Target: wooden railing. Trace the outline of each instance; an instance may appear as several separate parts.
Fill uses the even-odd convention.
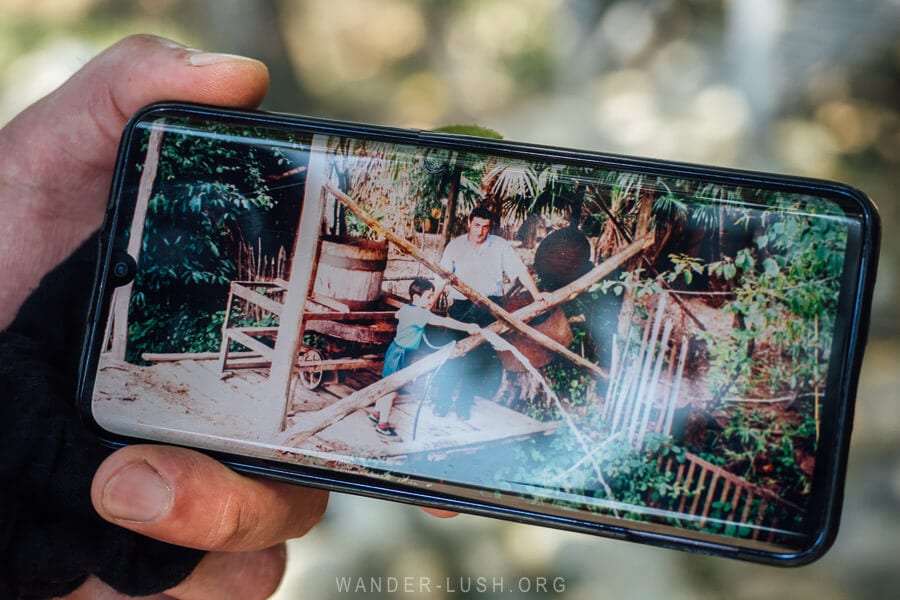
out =
[[[661,507],[694,517],[691,521],[698,530],[708,527],[713,519],[724,525],[731,524],[739,528],[743,526],[752,528],[748,536],[757,541],[765,534],[764,541],[772,541],[780,525],[786,520],[804,514],[803,508],[780,497],[772,491],[752,483],[691,453],[685,453],[683,462],[678,462],[674,456],[660,457],[659,466],[663,473],[674,473],[673,485],[680,491],[678,498]]]

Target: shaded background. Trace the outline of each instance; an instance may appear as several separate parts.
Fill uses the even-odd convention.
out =
[[[878,203],[885,229],[870,339],[861,380],[841,532],[832,551],[821,561],[798,570],[765,567],[465,516],[442,522],[407,506],[334,494],[326,519],[308,537],[290,544],[289,572],[276,598],[340,598],[336,578],[370,576],[412,581],[417,591],[393,597],[736,598],[898,598],[900,592],[900,410],[895,405],[900,387],[900,242],[892,230],[900,218],[895,193],[900,187],[900,0],[635,0],[611,2],[584,0],[318,0],[310,1],[190,0],[0,0],[0,124],[56,86],[99,50],[130,32],[153,32],[204,49],[245,54],[265,60],[272,73],[272,88],[264,109],[427,129],[449,123],[479,123],[516,140],[834,179],[859,187]],[[501,594],[475,592],[478,576],[521,592]],[[554,579],[564,582],[565,592],[553,592]]]

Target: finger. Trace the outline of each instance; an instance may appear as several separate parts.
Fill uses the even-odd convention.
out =
[[[116,524],[156,539],[183,546],[207,550],[240,551],[260,550],[306,533],[323,515],[327,504],[327,492],[299,486],[242,476],[209,457],[189,450],[163,446],[142,445],[123,448],[112,455],[101,465],[94,477],[91,493],[95,508],[102,517]]]
[[[57,90],[25,110],[0,131],[0,263],[0,279],[7,283],[0,292],[0,328],[4,327],[22,301],[37,285],[41,276],[67,256],[101,224],[120,136],[127,119],[142,106],[160,100],[177,100],[245,108],[258,106],[268,89],[268,73],[263,63],[240,57],[199,52],[157,37],[143,35],[126,38],[94,58]],[[4,259],[22,248],[29,248],[28,261]]]
[[[190,576],[177,586],[167,591],[167,595],[178,600],[203,600],[225,598],[239,598],[243,600],[265,599],[274,594],[282,579],[286,566],[286,550],[283,543],[269,548],[252,552],[224,553],[220,552],[207,554],[194,570]]]
[[[262,62],[239,56],[200,52],[156,36],[139,35],[126,38],[95,57],[58,89],[19,115],[4,130],[4,143],[14,144],[26,158],[19,167],[40,172],[42,165],[33,165],[35,155],[58,154],[74,149],[70,156],[61,157],[62,162],[73,161],[108,170],[113,166],[120,134],[128,118],[141,107],[156,101],[169,100],[188,101],[233,107],[252,108],[261,102],[268,88],[268,72]],[[58,178],[61,171],[58,164],[52,168]]]
[[[268,598],[274,593],[281,581],[286,567],[286,550],[283,544],[253,552],[223,553],[208,553],[184,581],[166,592],[150,596],[141,596],[142,600],[203,600],[223,598],[239,598],[248,600]],[[59,600],[127,600],[131,597],[118,592],[95,576],[91,576],[75,591]]]

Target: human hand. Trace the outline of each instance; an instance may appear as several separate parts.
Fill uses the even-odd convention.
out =
[[[135,36],[123,40],[95,58],[55,92],[21,113],[0,131],[0,319],[0,332],[8,327],[22,303],[37,286],[42,276],[74,251],[102,222],[120,135],[127,118],[144,105],[160,100],[180,100],[244,108],[256,107],[267,91],[268,75],[264,65],[250,59],[198,52],[157,37]],[[279,583],[285,564],[283,540],[303,535],[323,514],[327,501],[326,492],[240,476],[210,458],[188,450],[157,446],[132,446],[113,453],[96,472],[91,495],[96,510],[107,521],[150,537],[188,547],[211,550],[187,579],[167,592],[173,598],[268,597]],[[111,588],[92,577],[70,598],[120,597]]]
[[[274,592],[283,576],[286,557],[283,541],[304,535],[323,516],[327,502],[327,493],[309,488],[239,475],[208,456],[178,448],[150,445],[137,445],[121,449],[108,458],[97,471],[90,493],[97,512],[108,521],[150,537],[178,545],[210,550],[188,578],[167,592],[170,598],[267,598]],[[101,583],[93,578],[71,598],[89,598]]]
[[[134,36],[125,39],[96,57],[54,92],[25,110],[0,130],[0,262],[0,331],[8,326],[25,298],[35,289],[42,276],[68,256],[102,223],[120,136],[127,119],[140,108],[155,101],[178,100],[244,108],[257,107],[268,89],[268,69],[258,61],[226,55],[203,53],[154,36]]]

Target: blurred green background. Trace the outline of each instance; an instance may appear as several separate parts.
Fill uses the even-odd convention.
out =
[[[265,109],[421,128],[473,121],[516,140],[835,179],[861,188],[878,203],[885,229],[870,339],[862,375],[841,531],[833,550],[821,561],[798,570],[764,567],[466,516],[440,521],[410,507],[334,494],[327,518],[308,537],[290,544],[289,573],[275,598],[341,598],[352,594],[339,590],[338,579],[374,576],[401,589],[368,597],[670,598],[899,598],[900,587],[900,410],[895,406],[900,388],[900,242],[892,231],[900,218],[895,194],[900,181],[900,0],[635,0],[612,2],[581,0],[326,0],[304,1],[196,0],[0,0],[0,125],[57,85],[103,47],[132,32],[154,32],[198,48],[251,55],[267,62],[274,80]],[[495,594],[491,586],[500,579],[511,593]]]

